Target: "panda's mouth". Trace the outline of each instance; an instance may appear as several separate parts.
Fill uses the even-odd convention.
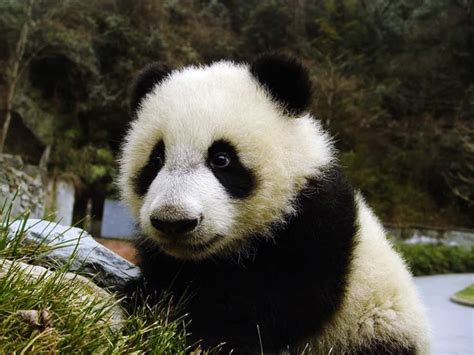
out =
[[[160,242],[160,246],[163,251],[174,256],[184,257],[196,254],[197,255],[205,252],[212,248],[221,237],[220,235],[216,235],[203,242],[192,242],[189,240],[161,241]]]

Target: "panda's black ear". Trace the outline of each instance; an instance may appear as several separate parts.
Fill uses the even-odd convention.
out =
[[[291,56],[283,54],[267,54],[258,58],[251,66],[250,70],[252,74],[269,92],[274,99],[281,104],[292,114],[296,115],[301,113],[310,105],[312,86],[308,72],[301,62]]]
[[[137,76],[132,86],[131,93],[130,107],[130,111],[134,116],[141,102],[141,101],[148,93],[152,91],[154,87],[162,81],[171,71],[169,67],[162,63],[156,62],[148,65],[141,70]]]

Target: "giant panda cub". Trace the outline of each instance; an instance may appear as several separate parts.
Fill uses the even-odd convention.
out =
[[[140,73],[133,88],[131,103],[134,119],[124,143],[120,163],[119,185],[124,200],[138,220],[142,235],[137,242],[141,263],[142,278],[133,283],[153,294],[168,290],[179,298],[188,291],[192,295],[184,305],[191,318],[189,343],[201,340],[201,347],[205,349],[224,343],[223,352],[237,354],[379,354],[425,354],[429,352],[428,326],[422,305],[407,267],[386,239],[382,226],[363,199],[342,176],[331,139],[318,122],[307,110],[311,97],[311,83],[304,67],[294,58],[279,54],[263,56],[250,65],[221,61],[205,66],[193,66],[172,70],[160,64],[151,64]]]

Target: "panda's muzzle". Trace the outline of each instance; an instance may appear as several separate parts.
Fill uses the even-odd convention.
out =
[[[163,233],[167,235],[180,235],[188,233],[194,230],[199,224],[201,219],[200,218],[192,219],[185,219],[172,221],[168,221],[164,220],[154,217],[150,217],[150,222],[154,228]]]

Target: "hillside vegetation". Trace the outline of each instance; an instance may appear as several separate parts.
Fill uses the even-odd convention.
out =
[[[0,72],[0,93],[4,99],[1,123],[9,109],[20,114],[45,143],[52,146],[50,169],[56,172],[73,172],[83,183],[82,195],[93,197],[94,206],[99,206],[105,196],[114,194],[115,159],[122,136],[128,124],[127,101],[128,84],[136,71],[151,61],[163,61],[173,66],[208,62],[223,58],[250,61],[264,51],[284,51],[294,53],[309,67],[314,83],[313,112],[333,134],[341,151],[340,160],[348,176],[363,192],[384,221],[395,223],[417,223],[474,227],[474,41],[474,0],[323,0],[319,1],[301,0],[187,0],[145,1],[105,0],[94,2],[71,0],[2,0],[0,4],[0,65],[7,70]]]

